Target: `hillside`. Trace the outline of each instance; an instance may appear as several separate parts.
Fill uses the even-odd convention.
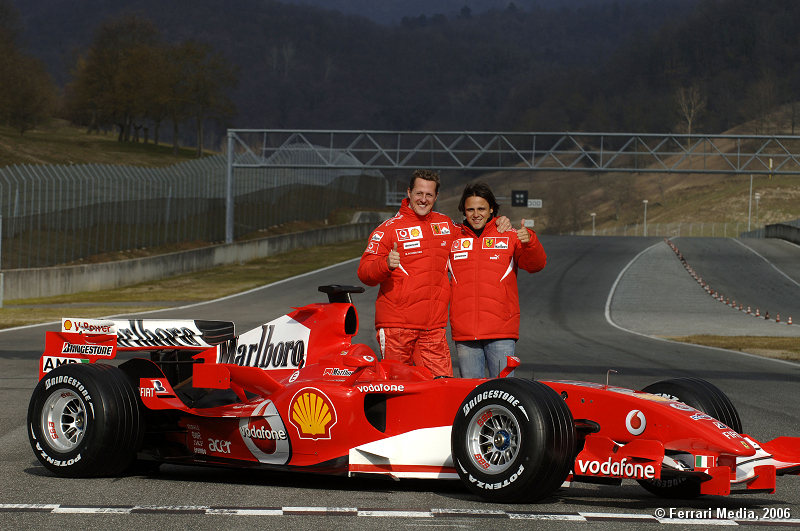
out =
[[[163,144],[158,146],[140,143],[122,143],[117,141],[117,135],[112,133],[87,134],[85,129],[73,126],[62,120],[54,120],[22,135],[8,127],[0,126],[0,167],[16,164],[76,164],[89,163],[143,166],[163,166],[177,163],[194,157],[194,149],[190,148],[181,149],[177,157],[172,154],[172,145]]]

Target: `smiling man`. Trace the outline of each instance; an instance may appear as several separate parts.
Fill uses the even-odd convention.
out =
[[[518,230],[501,230],[497,216],[500,208],[489,186],[479,182],[466,186],[458,207],[466,218],[452,244],[449,265],[452,277],[451,285],[450,323],[461,375],[468,378],[496,377],[506,365],[506,357],[515,355],[515,342],[519,337],[520,313],[517,279],[518,267],[533,273],[540,270],[546,265],[546,254],[535,233],[525,227],[523,219]]]
[[[438,173],[430,170],[416,170],[412,175],[407,192],[407,198],[403,199],[399,212],[372,232],[368,245],[359,263],[358,276],[363,283],[372,286],[381,284],[376,302],[375,325],[382,356],[408,364],[422,366],[430,370],[434,377],[452,376],[452,365],[446,335],[450,286],[447,271],[447,261],[453,239],[457,229],[448,216],[434,211],[433,206],[438,196],[440,181]]]

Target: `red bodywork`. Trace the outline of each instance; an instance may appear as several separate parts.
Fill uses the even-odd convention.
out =
[[[368,346],[351,343],[359,325],[354,306],[347,301],[308,305],[241,335],[221,334],[208,341],[203,322],[144,320],[121,321],[64,319],[61,332],[48,332],[39,376],[61,363],[106,361],[124,352],[150,352],[131,374],[138,381],[141,402],[163,431],[144,445],[152,458],[170,462],[273,467],[339,474],[381,474],[399,477],[458,479],[451,456],[450,437],[453,420],[465,397],[485,380],[447,378],[434,380],[427,370],[378,359]],[[782,437],[763,444],[680,402],[641,392],[588,382],[554,381],[544,382],[562,396],[571,411],[579,437],[579,449],[570,479],[649,480],[677,474],[701,478],[701,494],[727,495],[735,488],[773,492],[778,473],[800,474],[800,438]],[[209,396],[225,391],[236,398],[220,405],[199,406],[187,399],[187,390]],[[191,365],[186,379],[167,377],[163,359],[167,353]],[[502,378],[519,362],[512,359]]]

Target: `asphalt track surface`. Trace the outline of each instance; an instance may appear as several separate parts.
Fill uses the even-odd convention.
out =
[[[537,527],[560,529],[589,526],[612,529],[683,528],[695,523],[737,526],[760,523],[772,510],[791,517],[776,520],[775,524],[800,526],[800,476],[779,477],[776,494],[669,500],[656,498],[630,480],[617,487],[576,484],[539,503],[522,505],[487,504],[471,496],[458,482],[365,480],[164,465],[157,474],[83,480],[56,479],[37,463],[28,444],[25,423],[28,400],[36,382],[37,360],[43,348],[44,330],[58,328],[53,324],[0,332],[0,457],[0,528],[11,529],[39,527],[162,528],[327,528],[390,529],[426,527],[508,529]],[[800,320],[800,248],[779,240],[674,239],[685,260],[716,290],[743,303],[783,315],[783,322],[754,318],[712,299],[688,273],[663,239],[651,238],[591,237],[542,237],[549,261],[545,270],[534,275],[519,274],[523,322],[517,353],[523,360],[520,376],[605,382],[609,368],[613,385],[638,388],[668,376],[698,376],[712,381],[731,397],[741,416],[745,431],[763,441],[782,435],[800,435],[800,364],[668,341],[656,336],[676,336],[696,333],[800,336],[800,324],[785,325],[789,314]],[[288,308],[325,300],[315,287],[326,284],[356,284],[356,262],[352,261],[225,299],[147,314],[152,317],[233,319],[239,333],[287,312]],[[374,346],[373,317],[374,287],[354,299],[361,319],[357,341]],[[720,508],[732,511],[729,519],[692,521],[674,511],[713,511]]]

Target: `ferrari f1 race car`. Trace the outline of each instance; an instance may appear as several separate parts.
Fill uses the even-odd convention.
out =
[[[426,369],[380,359],[367,345],[351,343],[360,322],[349,294],[364,291],[359,287],[333,285],[320,287],[330,302],[310,304],[237,336],[232,322],[188,320],[114,320],[62,319],[61,332],[48,332],[37,385],[28,408],[29,441],[39,462],[54,474],[66,477],[110,476],[164,463],[274,469],[344,475],[379,475],[395,478],[459,479],[477,496],[496,502],[531,502],[579,480],[615,484],[635,479],[646,489],[665,498],[776,490],[776,475],[800,473],[800,437],[780,437],[765,443],[743,433],[740,417],[729,399],[714,385],[696,378],[669,378],[637,391],[602,384],[573,381],[536,381],[508,376],[520,361],[509,356],[507,368],[495,379],[433,378]]]

